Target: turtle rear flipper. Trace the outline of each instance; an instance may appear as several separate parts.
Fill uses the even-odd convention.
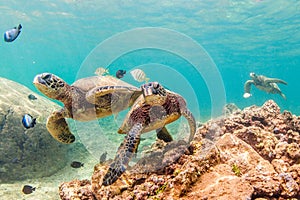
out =
[[[116,157],[115,157],[113,162],[111,163],[109,168],[103,179],[103,185],[107,186],[110,185],[116,181],[125,171],[127,167],[129,162],[133,156],[136,151],[140,141],[140,136],[142,132],[143,127],[141,123],[136,123],[132,128],[126,136],[123,142],[120,146],[117,153]]]
[[[75,140],[75,136],[73,135],[69,129],[68,125],[63,115],[63,110],[54,112],[48,117],[46,126],[47,128],[47,129],[52,136],[54,138],[58,141],[62,143],[67,143],[65,144],[73,143]]]
[[[286,96],[282,93],[279,87],[276,83],[270,83],[270,87],[271,86],[269,91],[267,92],[270,93],[275,94],[279,94],[280,96],[286,100]]]
[[[287,85],[287,82],[284,81],[280,79],[274,78],[266,78],[265,82],[268,83],[280,83],[286,85]]]
[[[159,139],[163,140],[165,142],[169,142],[173,141],[173,138],[172,137],[166,128],[167,127],[163,127],[160,129],[156,129],[157,137]]]
[[[279,94],[286,100],[286,96],[282,93]]]

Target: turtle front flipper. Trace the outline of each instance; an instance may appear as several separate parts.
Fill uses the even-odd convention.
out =
[[[107,106],[111,107],[115,112],[118,112],[123,110],[127,108],[133,104],[136,98],[142,94],[142,93],[141,89],[135,87],[125,86],[100,86],[92,89],[88,92],[86,93],[86,97],[85,97],[88,102],[99,106],[102,107],[108,104]]]
[[[283,98],[286,100],[286,96],[282,93],[280,89],[276,83],[270,83],[271,87],[272,85],[270,92],[270,93],[274,94],[278,94]]]
[[[143,127],[141,123],[136,123],[132,128],[126,136],[123,142],[120,146],[117,152],[117,154],[112,163],[111,163],[109,168],[103,179],[103,185],[107,186],[110,185],[116,181],[125,171],[127,167],[129,162],[133,156],[136,151],[140,141],[140,136],[142,132]]]
[[[156,129],[157,137],[159,139],[163,140],[165,142],[169,142],[173,141],[173,139],[171,135],[166,128],[167,127],[163,127],[160,129]]]
[[[280,79],[274,78],[266,78],[265,81],[267,83],[280,83],[286,85],[287,85],[287,82],[284,81]]]
[[[68,125],[64,117],[64,110],[62,110],[54,112],[48,117],[46,127],[49,132],[52,136],[54,138],[58,141],[62,143],[66,143],[67,144],[72,143],[75,141],[75,137],[71,132],[69,129]]]
[[[250,92],[251,88],[251,85],[255,83],[254,82],[253,80],[249,80],[245,82],[244,87],[244,93],[243,97],[246,98],[250,97],[251,96]]]

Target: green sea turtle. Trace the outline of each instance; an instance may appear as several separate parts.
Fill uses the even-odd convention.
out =
[[[72,143],[75,139],[69,128],[65,118],[72,118],[79,121],[88,121],[108,116],[114,113],[117,113],[127,108],[133,104],[136,98],[142,94],[141,89],[133,86],[123,81],[111,76],[96,76],[79,79],[71,85],[69,85],[63,80],[57,76],[50,73],[41,73],[43,74],[36,75],[33,81],[34,84],[42,93],[50,98],[63,102],[64,106],[61,110],[55,111],[48,117],[46,126],[51,135],[57,140],[63,143]]]
[[[156,130],[158,138],[165,140],[167,142],[172,141],[172,138],[165,127],[165,125],[177,120],[181,115],[185,117],[189,123],[190,131],[189,142],[193,139],[196,128],[196,123],[192,114],[186,106],[186,103],[183,97],[175,93],[165,89],[157,82],[150,82],[141,86],[143,94],[138,97],[126,116],[126,117],[118,131],[118,133],[123,133],[127,134],[123,142],[120,146],[115,157],[103,179],[103,185],[107,186],[115,182],[127,168],[129,162],[133,155],[137,150],[140,140],[140,134],[153,130]]]
[[[288,84],[284,81],[280,79],[274,78],[269,78],[262,75],[256,75],[254,72],[250,73],[250,77],[253,79],[245,82],[244,87],[244,93],[243,97],[246,98],[250,97],[251,96],[250,92],[251,86],[252,84],[258,88],[259,89],[264,91],[268,93],[275,94],[280,94],[285,100],[286,98],[286,97],[281,91],[277,84],[277,83],[281,83],[286,85]]]

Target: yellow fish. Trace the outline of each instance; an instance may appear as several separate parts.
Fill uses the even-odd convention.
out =
[[[94,73],[95,74],[99,76],[101,76],[109,74],[109,70],[106,68],[100,67],[96,69]]]
[[[141,82],[145,81],[147,83],[149,80],[149,78],[147,78],[145,72],[143,70],[139,69],[137,69],[130,71],[130,72],[132,76],[136,81]]]

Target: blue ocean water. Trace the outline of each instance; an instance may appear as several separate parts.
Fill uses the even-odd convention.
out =
[[[113,70],[123,68],[128,70],[142,66],[152,80],[166,81],[167,87],[183,95],[191,105],[192,109],[198,107],[194,112],[201,111],[196,115],[205,119],[212,114],[212,108],[217,107],[216,115],[219,111],[219,107],[215,102],[232,102],[241,107],[257,104],[261,105],[266,99],[273,99],[279,104],[281,108],[290,110],[294,113],[299,114],[298,76],[300,71],[299,64],[299,40],[300,2],[295,0],[287,1],[248,0],[244,1],[223,0],[219,1],[155,1],[96,1],[66,0],[21,2],[16,1],[2,1],[0,6],[1,16],[0,26],[3,33],[8,29],[20,23],[24,26],[18,39],[11,43],[2,42],[0,46],[1,64],[0,75],[23,84],[36,91],[32,83],[33,78],[37,73],[48,72],[56,74],[71,83],[83,75],[89,76],[93,75],[91,70],[101,66],[109,67]],[[91,67],[83,65],[93,50],[100,48],[103,42],[121,33],[128,31],[148,27],[153,27],[177,32],[195,41],[208,55],[198,55],[199,62],[210,58],[212,62],[193,71],[193,66],[185,55],[175,55],[163,49],[138,47],[134,51],[121,54],[108,63],[101,62],[101,58],[106,58],[105,51]],[[278,95],[271,95],[252,88],[253,97],[247,99],[242,99],[244,82],[249,79],[250,72],[283,79],[287,81],[288,85],[280,86],[288,100],[284,100]],[[216,68],[222,80],[213,80],[216,74],[201,74],[201,70],[209,67]],[[168,37],[168,33],[155,38],[158,44],[161,40],[163,44]],[[143,35],[139,35],[135,38],[129,38],[131,44],[143,39]],[[115,44],[108,52],[113,52],[125,46]],[[219,93],[222,83],[224,87],[224,93],[218,97],[215,93]],[[173,74],[169,71],[176,71],[178,76],[182,76],[182,83]],[[169,43],[176,44],[176,40],[171,39]],[[207,82],[211,81],[216,83],[215,87]],[[177,52],[179,47],[175,45],[173,50]],[[190,47],[187,43],[184,52]],[[190,54],[196,53],[191,49]],[[128,76],[125,80],[130,81]]]
[[[23,27],[20,35],[13,43],[0,42],[0,55],[1,59],[0,76],[16,81],[41,94],[32,83],[34,76],[39,73],[48,72],[58,75],[70,84],[80,78],[94,75],[94,71],[99,67],[106,67],[113,75],[117,69],[124,69],[128,72],[122,80],[138,86],[142,84],[133,80],[129,72],[137,67],[143,69],[151,81],[159,81],[167,88],[180,94],[186,99],[189,108],[194,114],[197,120],[204,121],[222,114],[222,107],[227,103],[234,103],[241,108],[253,105],[262,105],[267,99],[272,99],[284,110],[288,110],[297,115],[300,114],[299,78],[300,74],[300,0],[209,0],[205,1],[195,0],[184,1],[180,0],[150,0],[144,1],[122,0],[33,0],[29,1],[11,0],[1,0],[0,5],[0,30],[3,34],[7,30],[21,23]],[[243,98],[245,80],[249,80],[250,72],[278,78],[285,80],[289,85],[278,85],[287,98],[285,101],[280,95],[269,94],[252,87],[252,96],[247,99]],[[116,139],[115,146],[110,149],[112,157],[121,139]],[[106,137],[112,137],[109,132]]]

